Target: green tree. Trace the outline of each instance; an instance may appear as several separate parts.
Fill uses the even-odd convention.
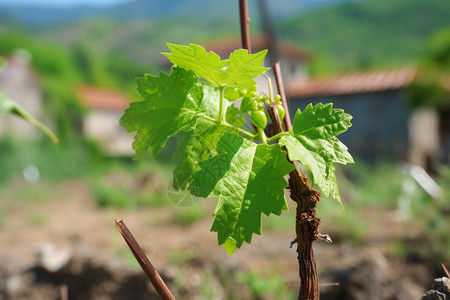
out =
[[[413,83],[407,91],[408,101],[413,108],[423,107],[450,108],[450,60],[450,27],[437,31],[432,35],[428,44],[427,50],[420,65],[419,72]]]

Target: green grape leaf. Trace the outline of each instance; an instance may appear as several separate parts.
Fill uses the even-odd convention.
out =
[[[227,60],[221,60],[219,56],[212,51],[208,52],[200,45],[192,44],[190,46],[174,45],[176,44],[166,43],[171,53],[161,53],[164,55],[174,64],[187,70],[191,70],[200,77],[214,84],[220,81],[219,71],[227,66],[228,62]]]
[[[192,175],[200,170],[198,163],[209,158],[217,154],[214,144],[215,140],[209,138],[211,134],[219,133],[219,127],[215,126],[210,126],[210,122],[202,120],[199,120],[195,131],[185,132],[179,133],[177,136],[178,147],[174,155],[174,159],[178,164],[173,172],[173,188],[176,190],[185,190],[192,180]]]
[[[282,211],[288,209],[284,194],[284,188],[288,186],[284,176],[293,170],[294,166],[286,160],[286,154],[276,145],[256,144],[236,135],[225,133],[218,138],[217,145],[217,155],[199,164],[201,170],[193,175],[194,181],[189,187],[192,194],[199,197],[218,196],[218,204],[214,213],[215,218],[211,231],[218,233],[218,245],[224,245],[226,250],[230,255],[245,242],[250,243],[253,233],[261,234],[261,213],[268,215],[272,213],[279,216]]]
[[[256,85],[254,78],[259,75],[270,69],[263,67],[264,59],[268,51],[266,50],[253,54],[248,54],[248,51],[244,49],[239,49],[235,51],[229,56],[229,60],[221,60],[219,56],[212,51],[208,52],[201,46],[193,44],[185,46],[166,43],[171,53],[162,53],[174,64],[187,70],[191,70],[200,77],[206,80],[217,87],[229,87],[241,89],[248,89]]]
[[[271,68],[263,68],[264,59],[268,51],[269,50],[265,50],[252,54],[248,54],[248,50],[244,49],[238,49],[233,52],[229,57],[229,63],[226,70],[221,71],[222,85],[236,88],[245,89],[249,89],[254,86],[255,86],[256,82],[254,80],[255,77],[262,74]]]
[[[280,139],[279,144],[286,147],[288,152],[289,158],[300,162],[309,168],[313,176],[313,184],[317,184],[326,197],[330,195],[338,201],[342,205],[338,190],[335,173],[335,167],[333,163],[347,164],[348,163],[354,163],[352,156],[350,155],[346,146],[335,137],[346,131],[351,125],[351,116],[340,109],[333,109],[332,104],[324,104],[320,103],[314,106],[308,105],[302,113],[299,109],[294,118],[292,135],[284,136]]]
[[[214,135],[228,131],[233,132],[229,127],[216,125],[214,127],[209,120],[199,119],[195,131],[183,132],[178,134],[178,146],[176,151],[174,157],[178,164],[174,171],[173,187],[177,190],[184,190],[190,184],[193,174],[200,170],[199,163],[217,154],[216,147],[217,140]],[[219,99],[219,89],[204,84],[203,89],[204,97],[200,107],[209,117],[216,119],[218,115]],[[238,116],[237,112],[239,109],[235,107],[232,102],[225,100],[225,106],[227,107],[226,120],[229,123],[241,128],[246,123],[245,118]]]
[[[192,72],[173,66],[169,75],[161,72],[159,77],[152,76],[147,74],[142,78],[137,79],[138,90],[144,98],[143,101],[131,103],[120,120],[120,124],[130,132],[137,131],[133,144],[133,148],[136,152],[135,157],[137,159],[141,158],[144,152],[150,148],[154,157],[159,153],[169,138],[182,131],[188,131],[194,129],[198,120],[201,116],[200,107],[203,97],[203,91],[202,86],[199,82],[199,77]]]
[[[60,142],[59,141],[55,134],[46,126],[42,123],[36,119],[21,106],[17,103],[8,99],[6,99],[4,95],[0,92],[0,116],[8,114],[12,114],[22,118],[30,123],[35,126],[47,135],[55,144]]]

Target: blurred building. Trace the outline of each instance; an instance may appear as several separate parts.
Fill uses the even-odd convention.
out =
[[[133,156],[132,146],[133,135],[127,134],[125,129],[118,124],[124,110],[129,106],[131,100],[122,92],[114,89],[89,86],[80,86],[77,90],[77,95],[88,111],[83,117],[82,121],[83,135],[99,143],[100,148],[108,155],[118,155]],[[29,53],[24,50],[19,50],[13,55],[5,58],[5,62],[0,71],[0,93],[4,94],[6,98],[15,101],[34,117],[42,120],[44,102],[42,89],[39,78],[31,66]],[[28,122],[13,115],[8,115],[0,117],[0,137],[6,134],[28,139],[40,134],[39,130]]]
[[[450,139],[450,129],[448,125],[448,112],[431,109],[412,109],[408,104],[405,91],[413,82],[418,72],[416,68],[409,67],[398,68],[396,69],[358,72],[317,78],[301,79],[291,83],[286,87],[292,118],[298,109],[302,110],[310,103],[314,104],[332,102],[335,108],[340,108],[353,116],[353,128],[339,136],[340,140],[349,147],[350,151],[354,156],[370,161],[381,159],[392,159],[408,162],[428,168],[431,160],[440,160],[449,161],[450,150],[448,146]]]
[[[127,133],[125,128],[119,126],[119,121],[125,110],[128,107],[131,100],[126,94],[116,89],[84,85],[77,88],[77,94],[81,101],[89,111],[84,115],[82,125],[83,134],[87,137],[99,143],[100,148],[105,154],[113,156],[132,156],[134,153],[132,149],[133,135]]]
[[[16,102],[37,119],[41,119],[43,111],[43,94],[38,77],[30,65],[31,56],[26,50],[18,50],[11,56],[4,58],[4,64],[0,70],[0,92],[8,99]],[[7,115],[0,118],[0,136],[7,135],[5,134],[29,138],[37,135],[39,131],[37,128],[21,118],[11,115]]]

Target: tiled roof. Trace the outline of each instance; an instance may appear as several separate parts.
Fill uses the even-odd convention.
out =
[[[236,36],[211,42],[203,45],[208,51],[213,51],[220,56],[224,56],[228,57],[229,54],[235,50],[242,48],[241,41],[240,37]],[[306,61],[311,59],[312,55],[307,51],[299,47],[292,43],[285,41],[279,40],[279,50],[281,54],[295,60]],[[253,53],[266,49],[268,49],[268,39],[266,35],[259,34],[261,35],[252,35],[250,43]]]
[[[297,98],[319,96],[331,96],[355,94],[393,90],[401,89],[411,84],[417,73],[417,69],[410,67],[397,68],[399,69],[358,72],[338,75],[328,77],[305,79],[294,82],[286,88],[287,96]]]
[[[118,90],[110,88],[92,86],[82,85],[77,88],[77,93],[83,104],[88,108],[96,110],[122,111],[128,107],[131,100],[126,94]]]

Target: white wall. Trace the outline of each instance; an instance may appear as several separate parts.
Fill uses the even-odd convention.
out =
[[[83,123],[83,133],[89,138],[98,142],[104,153],[108,155],[133,156],[134,152],[132,149],[132,144],[134,135],[126,132],[125,128],[121,127],[119,123],[120,118],[123,114],[123,112],[109,111],[93,111],[85,115]]]

